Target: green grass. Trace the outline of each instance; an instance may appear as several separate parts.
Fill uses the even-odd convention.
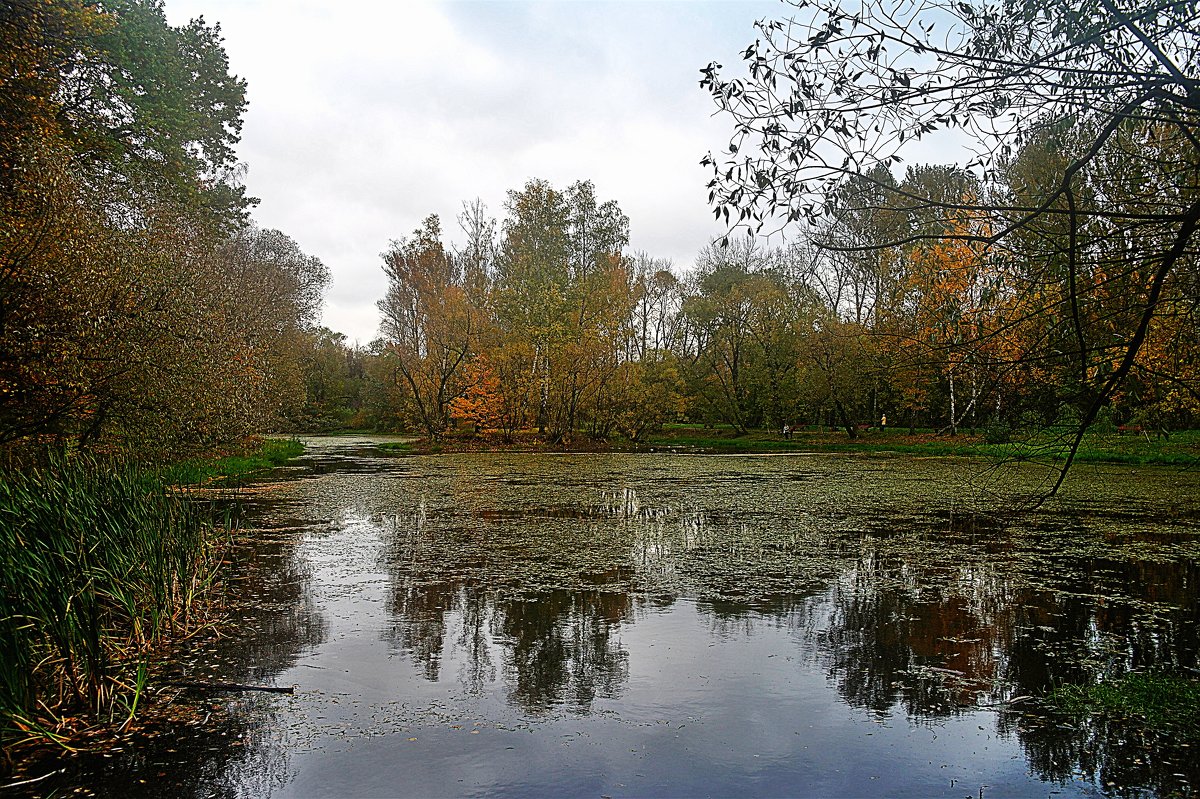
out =
[[[1067,452],[1065,432],[1043,431],[1006,444],[988,444],[981,435],[961,434],[957,436],[938,435],[926,430],[910,436],[906,429],[868,430],[851,440],[844,432],[797,431],[789,441],[774,432],[753,431],[740,435],[730,428],[707,428],[696,425],[672,425],[647,437],[641,446],[658,449],[681,449],[725,453],[806,452],[890,452],[921,456],[967,456],[1023,460],[1062,461]],[[1076,462],[1139,465],[1200,466],[1200,431],[1182,431],[1166,439],[1138,435],[1086,434],[1076,457]]]
[[[6,745],[31,737],[58,739],[68,730],[81,724],[125,721],[135,712],[145,680],[147,657],[165,638],[190,629],[198,620],[198,603],[214,577],[214,548],[222,535],[205,510],[169,489],[158,476],[127,466],[114,466],[76,457],[52,461],[49,465],[0,476],[0,741]]]
[[[194,458],[175,463],[162,470],[162,477],[169,484],[190,486],[216,483],[227,486],[240,484],[255,475],[281,465],[303,453],[304,445],[297,439],[278,439],[266,438],[259,441],[246,452],[214,458]]]
[[[1064,685],[1052,692],[1050,699],[1066,712],[1073,715],[1098,714],[1120,718],[1134,718],[1156,730],[1181,736],[1193,740],[1200,737],[1200,680],[1176,675],[1145,673],[1128,675],[1118,680],[1103,682],[1092,685]]]
[[[870,429],[851,439],[843,430],[799,429],[786,441],[778,431],[751,430],[741,434],[728,425],[706,426],[680,423],[667,425],[636,443],[618,437],[599,443],[589,439],[576,449],[614,451],[674,450],[726,454],[810,452],[847,453],[887,453],[931,457],[974,457],[1051,463],[1064,461],[1071,430],[1048,430],[1025,434],[1017,433],[1009,443],[988,443],[982,433],[973,435],[966,431],[952,437],[929,430],[918,430],[911,436],[906,428]],[[1076,455],[1077,463],[1107,463],[1142,466],[1200,467],[1200,431],[1179,431],[1166,438],[1138,434],[1094,433],[1086,434]],[[539,440],[530,433],[511,443],[475,436],[463,439],[451,436],[433,446],[425,442],[389,442],[376,445],[383,452],[398,455],[441,452],[507,450],[537,448]]]

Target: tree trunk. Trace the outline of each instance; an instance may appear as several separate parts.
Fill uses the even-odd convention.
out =
[[[839,418],[850,439],[857,439],[857,429],[855,425],[850,419],[846,411],[844,406],[840,400],[834,399],[834,405]]]
[[[950,435],[953,436],[957,434],[956,401],[955,381],[953,369],[949,374],[949,427]]]

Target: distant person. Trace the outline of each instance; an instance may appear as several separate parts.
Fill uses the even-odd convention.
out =
[[[887,422],[887,418],[885,413],[881,417],[881,421],[880,425],[881,429],[886,428]]]
[[[783,438],[786,440],[791,438],[791,426],[785,423],[782,430],[783,434]]]

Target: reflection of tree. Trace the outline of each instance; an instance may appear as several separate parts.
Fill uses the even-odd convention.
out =
[[[1070,719],[1019,698],[1043,696],[1062,683],[1086,683],[1139,670],[1193,670],[1200,647],[1196,587],[1200,582],[1200,564],[1186,559],[1139,560],[1098,548],[1081,531],[991,532],[985,541],[976,540],[973,530],[938,528],[890,538],[863,537],[861,555],[835,580],[828,592],[800,606],[781,603],[772,610],[791,616],[789,623],[813,643],[839,692],[849,704],[880,713],[900,708],[912,718],[938,717],[989,704],[1000,707],[999,732],[1019,737],[1033,769],[1046,780],[1067,780],[1080,773],[1123,786],[1148,786],[1166,795],[1200,783],[1200,764],[1188,755],[1187,741],[1170,740],[1128,719]]]
[[[467,692],[474,696],[482,695],[486,686],[495,680],[496,672],[495,660],[492,655],[492,641],[490,633],[490,625],[494,610],[484,601],[468,601],[466,591],[462,591],[459,606],[461,610],[461,626],[456,645],[465,655],[465,661],[460,674],[460,680]]]
[[[584,592],[555,590],[529,598],[499,603],[495,629],[505,643],[505,668],[513,702],[533,713],[557,704],[565,704],[578,711],[587,711],[597,696],[617,696],[628,677],[628,655],[614,634],[620,622],[627,619],[631,611],[631,599],[627,594],[598,591]]]
[[[507,594],[504,584],[490,585],[480,576],[499,562],[520,570],[508,579],[536,582],[538,564],[527,558],[513,558],[523,542],[519,539],[489,540],[486,526],[429,530],[425,506],[421,504],[410,514],[395,517],[395,530],[382,560],[392,578],[389,610],[394,622],[385,634],[421,668],[426,678],[435,681],[441,678],[441,664],[453,648],[463,664],[459,677],[465,690],[476,695],[495,679],[497,662],[502,665],[513,703],[532,712],[562,703],[585,711],[597,695],[614,696],[628,675],[627,656],[614,632],[631,611],[632,598],[623,591],[551,588],[530,596]],[[577,581],[601,586],[625,584],[630,579],[629,569],[617,564],[575,577]]]
[[[1015,623],[1031,632],[1014,640],[1008,671],[1002,676],[1035,696],[1063,683],[1088,683],[1137,671],[1194,671],[1199,651],[1196,585],[1200,584],[1200,565],[1193,561],[1134,560],[1102,557],[1056,557],[1057,592],[1044,592],[1041,605],[1021,607]],[[1072,773],[1089,775],[1102,785],[1145,786],[1159,795],[1189,795],[1191,786],[1200,785],[1200,765],[1190,748],[1193,742],[1154,730],[1133,718],[1081,717],[1063,718],[1054,713],[1031,712],[1019,706],[1001,713],[1001,731],[1015,732],[1025,749],[1032,768],[1046,779],[1068,779]]]
[[[426,679],[439,681],[442,660],[453,652],[462,662],[459,678],[465,691],[478,696],[495,680],[500,662],[512,703],[531,713],[561,704],[585,712],[597,696],[615,697],[628,677],[628,655],[615,631],[632,614],[633,600],[628,594],[608,591],[551,590],[525,597],[503,597],[493,590],[456,583],[444,583],[395,593],[391,607],[396,621],[387,634],[421,668]],[[453,636],[451,628],[457,624],[458,634]]]
[[[381,561],[391,577],[389,611],[394,621],[385,635],[420,667],[428,680],[440,680],[442,663],[452,655],[462,662],[459,678],[465,691],[477,695],[495,680],[499,663],[513,703],[532,713],[561,704],[585,711],[597,696],[615,696],[628,676],[627,656],[614,632],[631,612],[633,599],[622,589],[633,581],[636,570],[628,562],[629,545],[620,531],[625,521],[647,522],[660,514],[639,505],[635,491],[605,494],[595,506],[532,507],[521,510],[478,509],[471,525],[447,524],[448,509],[427,507],[423,496],[410,512],[390,515],[391,532]],[[593,544],[586,569],[577,565],[572,547]],[[609,529],[606,537],[591,534],[587,519],[602,519]],[[579,519],[578,525],[561,526],[561,519]],[[544,586],[537,593],[527,594],[531,586]],[[428,523],[434,513],[439,514],[437,524]]]
[[[460,605],[461,591],[457,585],[443,583],[423,586],[419,588],[410,586],[404,592],[395,592],[391,606],[391,616],[399,622],[394,625],[392,633],[394,644],[409,655],[413,662],[420,665],[426,678],[432,681],[439,679],[441,661],[447,631],[446,614]]]
[[[914,716],[944,716],[975,704],[976,692],[989,686],[995,670],[994,620],[978,613],[965,597],[928,589],[911,589],[894,581],[897,565],[867,555],[836,582],[828,598],[832,600],[828,626],[817,635],[830,673],[843,697],[852,705],[883,713],[898,705]]]
[[[966,513],[943,513],[888,499],[820,510],[788,483],[749,484],[741,471],[712,471],[667,490],[652,480],[635,490],[611,479],[609,471],[594,485],[578,480],[547,489],[558,477],[545,473],[508,475],[481,485],[475,473],[466,469],[450,490],[431,492],[428,512],[412,492],[412,515],[399,514],[384,556],[396,625],[389,635],[432,680],[445,679],[445,665],[457,663],[458,678],[469,693],[500,692],[527,713],[565,704],[585,713],[597,698],[622,691],[630,667],[618,633],[647,595],[669,603],[679,596],[694,598],[716,636],[754,636],[766,625],[789,627],[848,704],[880,713],[899,712],[921,721],[996,706],[1000,732],[1020,739],[1036,772],[1052,780],[1077,772],[1120,773],[1137,785],[1168,777],[1167,766],[1141,765],[1117,747],[1121,735],[1136,736],[1135,727],[1040,717],[1025,696],[1041,697],[1061,682],[1086,682],[1143,668],[1185,669],[1196,665],[1198,566],[1183,555],[1188,533],[1139,533],[1125,520],[1101,519],[1088,510],[1000,521]],[[1150,741],[1149,764],[1170,746]],[[695,504],[682,497],[704,494]]]

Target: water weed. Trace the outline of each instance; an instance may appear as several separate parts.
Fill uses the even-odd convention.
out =
[[[0,739],[6,745],[34,737],[58,738],[76,717],[120,722],[132,717],[145,682],[147,656],[166,638],[190,630],[198,620],[198,602],[214,577],[214,547],[220,536],[205,509],[169,490],[161,477],[130,467],[103,465],[79,457],[0,476]]]
[[[1094,713],[1119,718],[1136,717],[1153,729],[1189,740],[1195,740],[1200,732],[1200,680],[1180,675],[1153,673],[1132,673],[1119,679],[1087,685],[1065,684],[1056,689],[1051,695],[1052,701],[1065,711],[1074,715]]]

